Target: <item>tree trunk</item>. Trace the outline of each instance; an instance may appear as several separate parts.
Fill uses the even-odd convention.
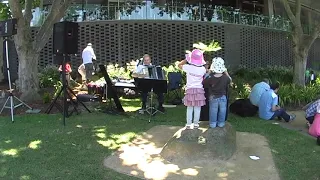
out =
[[[305,76],[307,61],[307,54],[302,52],[296,52],[295,50],[294,57],[294,72],[293,83],[297,85],[304,86],[305,86]]]
[[[18,52],[19,62],[19,68],[18,72],[19,76],[18,82],[19,80],[19,91],[22,93],[20,97],[22,100],[28,102],[38,100],[41,98],[38,92],[39,90],[38,66],[38,64],[39,54],[37,53],[33,50],[26,47],[25,48],[21,48]]]

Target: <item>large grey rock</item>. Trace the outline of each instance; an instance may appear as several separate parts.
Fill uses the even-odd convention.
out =
[[[236,150],[236,132],[228,122],[224,128],[210,128],[206,125],[197,129],[191,129],[191,130],[183,128],[176,132],[174,136],[170,139],[164,147],[160,155],[165,159],[171,162],[190,161],[196,161],[200,159],[213,160],[226,160],[232,157],[232,156]]]

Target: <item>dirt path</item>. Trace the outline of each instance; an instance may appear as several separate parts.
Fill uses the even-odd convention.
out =
[[[308,129],[306,125],[307,122],[305,116],[305,111],[291,111],[287,112],[290,114],[292,113],[296,115],[296,119],[290,123],[280,122],[280,125],[285,128],[297,131],[305,135],[312,137],[308,133]]]

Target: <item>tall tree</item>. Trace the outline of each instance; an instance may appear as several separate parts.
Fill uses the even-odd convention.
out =
[[[282,0],[285,10],[288,16],[291,21],[293,26],[293,30],[292,34],[291,34],[294,46],[293,45],[294,55],[294,76],[293,83],[298,85],[305,86],[305,74],[307,62],[308,54],[311,47],[315,40],[319,37],[320,29],[320,22],[317,18],[311,19],[311,22],[309,22],[309,26],[310,32],[308,35],[304,33],[302,24],[301,13],[302,9],[301,7],[302,5],[301,0],[295,0],[294,5],[294,9],[291,9],[291,7],[288,1],[289,0]]]
[[[33,0],[24,0],[22,3],[18,0],[9,0],[9,4],[10,10],[12,17],[17,19],[17,35],[14,36],[14,40],[19,60],[19,67],[18,71],[19,79],[18,78],[19,84],[19,89],[22,94],[20,98],[25,101],[29,101],[41,98],[38,93],[39,86],[38,71],[38,64],[40,53],[51,36],[52,34],[53,24],[61,20],[73,0],[56,0],[52,1],[52,5],[49,11],[49,13],[44,22],[36,34],[33,39],[31,32],[32,33],[30,25],[32,18],[32,6],[37,1]]]

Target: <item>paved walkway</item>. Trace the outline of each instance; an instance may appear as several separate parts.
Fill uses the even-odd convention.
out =
[[[280,125],[285,128],[298,131],[305,135],[312,137],[308,134],[308,129],[306,124],[307,122],[305,118],[305,111],[290,111],[287,113],[292,113],[296,115],[297,116],[295,120],[289,123],[284,122],[280,122]]]

